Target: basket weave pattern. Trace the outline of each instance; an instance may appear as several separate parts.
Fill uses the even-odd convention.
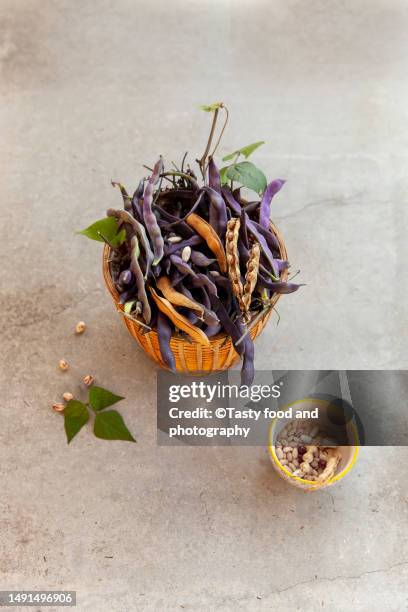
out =
[[[226,370],[236,363],[239,357],[234,348],[230,337],[223,332],[210,339],[209,347],[173,336],[170,343],[175,359],[177,372],[185,373],[199,373]],[[145,332],[141,326],[126,317],[121,316],[130,333],[143,349],[148,356],[162,368],[167,369],[162,359],[159,346],[157,331]],[[103,253],[103,274],[106,285],[118,311],[123,311],[124,307],[119,301],[119,295],[116,289],[110,273],[109,257],[110,251],[109,245],[105,245]],[[272,308],[251,329],[250,334],[253,340],[261,333],[271,314]],[[287,261],[287,252],[281,234],[275,225],[271,222],[271,230],[276,236],[279,242],[280,258]],[[275,294],[272,299],[272,305],[276,304],[281,295]],[[281,280],[286,280],[289,272],[285,269],[281,275]]]

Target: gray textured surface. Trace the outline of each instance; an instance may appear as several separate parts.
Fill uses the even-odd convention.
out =
[[[290,488],[274,474],[261,449],[157,448],[155,441],[155,371],[122,327],[101,281],[99,247],[74,234],[120,198],[110,185],[110,177],[134,186],[143,163],[152,163],[160,152],[168,159],[178,158],[187,147],[195,154],[201,151],[208,125],[196,105],[219,98],[228,102],[233,116],[221,152],[260,138],[269,141],[256,158],[268,174],[289,179],[272,212],[284,234],[293,266],[300,269],[307,288],[280,301],[281,325],[270,324],[256,346],[256,366],[266,368],[399,368],[407,366],[406,313],[407,141],[408,89],[406,75],[408,8],[404,0],[319,0],[142,2],[2,0],[0,4],[1,161],[1,413],[0,588],[76,588],[80,612],[124,612],[136,610],[401,610],[407,607],[408,544],[407,531],[406,449],[365,449],[350,476],[328,492],[307,495]],[[84,431],[67,449],[60,417],[49,410],[65,389],[76,392],[79,376],[92,372],[100,382],[128,397],[121,409],[139,444],[103,443]],[[71,331],[80,318],[88,323],[88,332],[78,339]],[[60,374],[55,365],[62,355],[73,365],[68,374]]]

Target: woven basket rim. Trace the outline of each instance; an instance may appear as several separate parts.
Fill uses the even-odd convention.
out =
[[[114,302],[117,311],[124,312],[124,307],[119,300],[119,294],[116,288],[110,272],[109,257],[111,249],[106,243],[103,250],[103,277],[108,290]],[[276,237],[279,245],[279,249],[280,259],[287,260],[288,256],[285,244],[281,232],[274,223],[270,220],[270,229]],[[211,345],[221,344],[231,337],[224,331],[223,331],[209,339]],[[197,344],[197,343],[180,338],[172,334],[170,343]],[[269,309],[259,321],[263,327],[266,323],[273,309]],[[272,307],[276,305],[282,294],[275,294],[271,301]],[[284,269],[280,276],[280,281],[286,281],[288,277],[288,270]],[[147,333],[157,335],[157,328],[153,327]],[[128,320],[134,322],[133,318]],[[168,190],[172,192],[177,190]]]

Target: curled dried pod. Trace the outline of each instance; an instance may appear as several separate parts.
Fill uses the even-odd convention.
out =
[[[65,392],[63,395],[63,400],[67,402],[73,399],[73,394],[69,392]]]
[[[85,384],[87,386],[91,386],[93,383],[95,379],[94,378],[92,375],[88,375],[83,378],[84,385]]]

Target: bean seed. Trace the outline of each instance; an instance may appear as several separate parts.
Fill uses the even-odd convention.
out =
[[[281,448],[279,447],[277,447],[276,450],[276,454],[279,459],[283,459],[284,455],[284,454]]]
[[[191,254],[191,247],[186,245],[182,251],[181,257],[184,262],[186,263],[189,261]]]
[[[302,462],[300,466],[300,470],[301,468],[302,472],[307,473],[311,472],[311,468],[312,469],[308,463],[304,462]]]
[[[291,462],[288,463],[290,464],[288,464],[292,471],[295,471],[296,470],[296,466]]]
[[[289,462],[285,459],[283,459],[280,461],[281,465],[286,466],[288,463]]]
[[[313,460],[313,454],[308,452],[303,455],[303,461],[309,463],[311,463]]]
[[[178,236],[171,236],[167,238],[167,241],[172,244],[178,243],[182,241],[182,237]]]
[[[284,446],[283,451],[285,453],[291,452],[292,451],[292,447],[290,446]]]
[[[293,459],[297,459],[298,455],[298,450],[295,446],[292,451],[292,455]]]

